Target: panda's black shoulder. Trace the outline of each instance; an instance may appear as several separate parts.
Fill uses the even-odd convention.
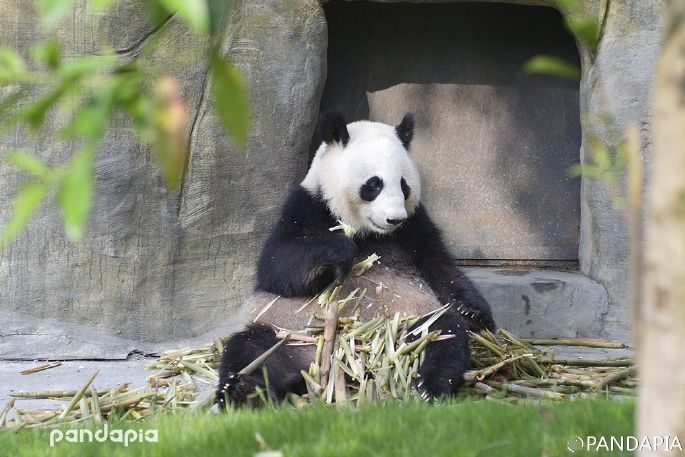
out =
[[[280,217],[273,230],[276,231],[285,229],[306,230],[327,230],[332,226],[336,225],[335,220],[331,214],[327,204],[320,194],[312,192],[299,185],[290,192],[283,206]]]

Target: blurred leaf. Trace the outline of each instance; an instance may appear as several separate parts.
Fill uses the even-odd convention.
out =
[[[156,155],[157,161],[163,174],[168,188],[173,189],[178,185],[181,179],[186,160],[187,139],[186,134],[188,118],[187,108],[183,99],[179,85],[174,77],[167,75],[160,80],[156,89],[157,106],[154,119],[158,134],[155,137],[153,144]]]
[[[212,95],[215,107],[226,129],[237,145],[245,145],[248,137],[250,120],[250,108],[246,85],[240,73],[233,64],[215,54],[212,58]]]
[[[575,5],[575,0],[555,0],[556,6],[559,8],[563,8],[567,9]]]
[[[94,148],[88,146],[75,153],[58,188],[57,200],[63,215],[66,237],[73,242],[77,242],[81,240],[87,220],[91,210],[93,189],[92,177],[93,159]]]
[[[39,61],[51,69],[55,69],[60,66],[61,58],[61,48],[59,42],[56,40],[49,40],[34,49],[34,55]]]
[[[583,175],[583,168],[582,164],[578,163],[572,165],[569,169],[569,175],[572,177],[578,177]]]
[[[210,26],[209,30],[210,34],[215,34],[221,31],[221,27],[229,9],[232,3],[231,0],[208,0],[209,17],[210,21],[209,27]]]
[[[57,23],[73,10],[75,4],[75,0],[37,0],[38,9],[44,23],[49,26],[53,26]]]
[[[557,57],[541,55],[538,55],[527,61],[524,65],[524,71],[529,74],[544,74],[562,77],[577,80],[581,79],[581,73],[579,68],[575,65],[563,59]]]
[[[118,72],[112,77],[113,95],[117,103],[124,105],[136,99],[142,91],[141,84],[141,76],[138,68],[133,67],[124,72]]]
[[[141,139],[146,142],[153,142],[155,137],[155,129],[153,120],[154,114],[154,104],[150,98],[144,93],[140,93],[138,96],[124,103],[124,107],[131,117],[134,126]]]
[[[98,72],[113,67],[118,63],[118,59],[116,55],[86,55],[81,57],[75,58],[63,64],[57,72],[58,76],[68,80],[72,80],[83,76],[87,74]]]
[[[9,220],[3,228],[0,237],[0,246],[5,246],[23,229],[31,215],[35,212],[38,207],[47,194],[50,186],[45,182],[39,181],[37,182],[29,182],[22,184],[13,201],[12,215]]]
[[[47,94],[41,97],[36,101],[30,104],[16,114],[16,119],[27,122],[32,131],[35,132],[42,126],[47,113],[54,104],[58,101],[65,91],[65,85],[61,85]]]
[[[115,2],[115,0],[89,0],[88,5],[89,12],[94,13],[101,13],[106,11],[110,9]]]
[[[207,0],[158,0],[169,12],[175,12],[190,26],[199,34],[207,34],[209,31],[209,12]]]
[[[2,47],[0,50],[0,85],[14,82],[19,77],[25,72],[25,65],[21,56],[13,49],[6,47]]]
[[[25,151],[14,151],[8,155],[8,162],[21,170],[36,176],[43,176],[47,173],[48,169],[36,156]]]
[[[28,90],[23,87],[0,98],[0,136],[5,134],[16,125],[19,120],[18,116],[12,114],[17,109],[18,103],[28,95]]]
[[[169,16],[169,13],[160,2],[162,0],[148,0],[143,2],[145,7],[145,10],[153,25],[156,27],[163,23]]]
[[[568,27],[575,36],[592,49],[596,50],[598,43],[600,31],[600,24],[595,19],[585,16],[568,19],[567,23]]]
[[[111,87],[101,89],[91,97],[89,99],[85,106],[78,110],[73,118],[66,127],[62,130],[61,134],[63,138],[70,139],[79,136],[92,142],[96,142],[103,136],[107,122],[113,113],[113,93]]]
[[[611,154],[601,139],[597,137],[592,137],[589,141],[589,147],[592,154],[592,158],[595,164],[599,167],[605,170],[610,169],[612,162]]]

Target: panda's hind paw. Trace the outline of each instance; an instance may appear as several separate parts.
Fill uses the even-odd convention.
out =
[[[413,381],[412,387],[424,401],[429,402],[437,401],[450,395],[453,391],[453,387],[449,381],[449,380],[432,379],[423,377],[420,377]]]
[[[491,313],[489,309],[481,309],[462,302],[456,304],[456,310],[466,321],[469,325],[472,331],[479,331],[486,329],[494,332],[497,328]]]
[[[219,385],[216,394],[216,402],[220,409],[224,409],[228,403],[238,406],[252,403],[255,396],[256,389],[254,384],[247,378],[237,373],[230,373],[224,383]]]

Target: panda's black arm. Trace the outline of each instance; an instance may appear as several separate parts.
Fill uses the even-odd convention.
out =
[[[356,242],[339,231],[331,232],[329,228],[338,224],[331,215],[325,202],[299,185],[289,196],[284,205],[281,217],[274,227],[263,248],[257,265],[257,289],[267,291],[287,297],[315,295],[333,281],[346,275],[350,270],[357,252]]]
[[[492,330],[496,327],[491,313],[490,306],[477,290],[472,282],[456,266],[442,238],[442,234],[430,217],[423,205],[419,205],[415,211],[399,229],[396,233],[396,238],[399,243],[411,256],[418,270],[431,287],[442,303],[453,303],[456,309],[468,319],[476,329],[487,328]]]

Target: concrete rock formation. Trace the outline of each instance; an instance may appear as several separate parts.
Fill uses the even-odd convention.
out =
[[[190,156],[182,188],[168,194],[148,149],[137,145],[130,126],[122,120],[111,125],[96,164],[96,200],[84,243],[75,247],[65,239],[56,208],[45,204],[26,229],[5,252],[0,252],[0,358],[122,358],[135,351],[151,352],[167,346],[209,337],[230,329],[234,312],[252,289],[254,265],[262,240],[277,215],[283,196],[306,172],[310,142],[327,74],[327,25],[323,7],[318,0],[244,0],[236,2],[224,32],[224,53],[237,64],[248,82],[255,120],[246,149],[235,148],[221,129],[208,97],[207,62],[202,58],[208,42],[194,36],[177,18],[171,18],[157,29],[146,21],[138,0],[121,0],[104,16],[87,15],[82,7],[58,32],[68,56],[88,53],[104,40],[124,55],[138,56],[141,44],[153,36],[161,42],[153,53],[140,55],[147,65],[157,66],[177,76],[191,111]],[[625,339],[628,335],[627,285],[628,229],[620,212],[614,208],[610,191],[601,183],[583,178],[580,188],[579,273],[533,272],[511,274],[475,268],[471,273],[507,326],[518,332],[538,336],[602,336]],[[602,41],[596,56],[579,46],[583,77],[579,92],[581,121],[608,111],[620,132],[631,122],[641,125],[644,163],[648,168],[651,145],[649,95],[654,63],[662,34],[663,0],[587,1],[588,10],[602,19]],[[30,2],[0,0],[0,45],[16,47],[25,54],[42,34]],[[46,143],[46,136],[29,139],[17,134],[2,138],[0,155],[19,146],[27,147],[54,165],[69,156],[68,145]],[[608,127],[583,121],[579,158],[589,158],[588,139],[592,133],[608,139]],[[11,196],[21,175],[3,164],[0,168],[0,192]],[[549,6],[553,1],[521,0],[510,3]],[[0,206],[0,225],[9,218],[9,206]],[[458,228],[460,214],[441,215]],[[52,130],[64,121],[56,115],[49,123]],[[428,153],[422,167],[434,166]],[[526,313],[524,295],[531,301]]]

